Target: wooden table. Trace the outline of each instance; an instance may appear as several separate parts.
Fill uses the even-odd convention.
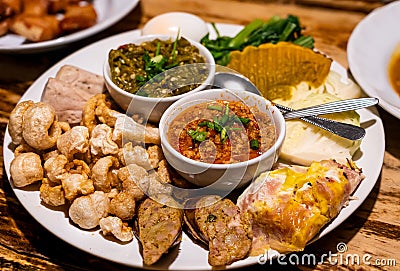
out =
[[[108,36],[128,30],[139,28],[153,16],[170,11],[184,11],[196,14],[208,21],[245,24],[255,18],[266,19],[274,15],[284,16],[291,14],[299,16],[302,23],[306,28],[307,33],[315,37],[316,47],[328,54],[341,64],[347,68],[346,46],[349,35],[358,22],[371,10],[382,5],[383,1],[365,0],[352,1],[348,0],[284,0],[278,1],[264,0],[144,0],[129,15],[112,27],[96,35],[62,49],[40,54],[0,55],[0,108],[1,142],[3,140],[9,114],[22,95],[37,77],[56,62],[79,48]],[[378,108],[385,127],[386,148],[383,166],[380,177],[368,198],[356,212],[331,233],[306,248],[305,252],[317,255],[336,251],[336,245],[340,242],[347,244],[349,254],[371,255],[371,262],[377,260],[396,261],[397,266],[372,266],[364,264],[330,265],[327,261],[316,265],[282,266],[275,262],[272,266],[256,265],[251,270],[289,270],[299,268],[303,270],[400,270],[400,124],[400,120]],[[3,167],[0,186],[0,270],[134,270],[127,267],[107,261],[85,253],[55,237],[33,219],[18,202],[9,184]]]

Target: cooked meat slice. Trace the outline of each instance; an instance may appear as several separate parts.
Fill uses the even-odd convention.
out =
[[[71,65],[65,65],[60,68],[56,75],[56,78],[62,81],[67,83],[71,86],[75,87],[84,92],[92,96],[99,93],[102,93],[104,89],[104,79],[102,76]]]
[[[217,266],[228,265],[236,261],[244,258],[248,255],[251,248],[252,240],[252,230],[250,222],[234,203],[228,199],[222,199],[210,205],[204,204],[208,199],[208,197],[204,197],[197,202],[196,206],[203,206],[195,209],[195,218],[197,225],[203,236],[207,238],[209,242],[209,250],[208,261],[210,265]]]
[[[102,93],[104,89],[104,82],[102,77],[98,75],[79,68],[67,65],[60,68],[55,78],[49,78],[42,96],[42,101],[53,105],[56,109],[59,120],[67,122],[73,125],[79,124],[82,119],[82,111],[85,106],[87,101],[93,96],[98,93]]]
[[[158,200],[156,201],[150,198],[148,198],[140,204],[137,217],[137,220],[139,232],[139,236],[143,249],[143,260],[146,265],[151,265],[157,262],[164,253],[168,252],[168,250],[180,240],[182,230],[183,216],[182,210],[171,206],[177,206],[177,204],[171,197],[164,195],[161,196],[169,202],[166,203]]]

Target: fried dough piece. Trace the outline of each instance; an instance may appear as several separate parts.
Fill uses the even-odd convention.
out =
[[[60,25],[62,31],[67,32],[71,32],[87,28],[92,26],[96,23],[97,19],[97,15],[93,5],[89,4],[84,6],[76,5],[67,6],[64,18],[61,20]]]
[[[50,13],[54,13],[61,12],[65,10],[69,3],[69,0],[48,0],[48,12]]]
[[[9,17],[15,14],[19,14],[20,13],[22,8],[22,4],[21,0],[0,0],[0,17]]]
[[[38,16],[42,16],[47,14],[48,6],[48,1],[46,0],[23,0],[23,14],[28,15]]]
[[[10,26],[10,30],[15,33],[22,36],[31,41],[36,42],[50,40],[56,38],[60,33],[59,26],[59,22],[55,16],[49,15],[40,15],[20,14],[14,19]]]
[[[177,204],[172,197],[165,195],[157,195],[160,197],[155,200],[148,198],[140,204],[138,212],[138,224],[140,241],[143,247],[143,260],[146,265],[151,265],[157,262],[163,254],[167,252],[180,238],[182,230],[183,216],[182,209],[173,207],[170,206],[177,206]]]
[[[10,24],[10,19],[5,19],[2,21],[0,21],[0,36],[5,35],[7,33],[8,33],[9,28]]]

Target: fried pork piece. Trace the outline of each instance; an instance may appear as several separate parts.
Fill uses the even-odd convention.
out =
[[[61,206],[65,204],[66,202],[64,194],[64,191],[61,184],[59,185],[52,185],[47,178],[43,178],[42,183],[40,187],[40,197],[43,202],[48,205],[53,206]]]
[[[130,191],[121,191],[111,199],[109,212],[114,215],[123,220],[129,220],[133,218],[135,214],[135,209],[136,205],[135,196],[134,194],[129,192]]]
[[[153,127],[147,125],[143,125],[137,122],[130,117],[129,117],[124,114],[118,114],[116,119],[115,124],[113,135],[113,141],[126,142],[132,141],[137,142],[143,142],[149,144],[155,144],[160,145],[160,141],[159,128]]]
[[[65,121],[73,125],[81,123],[82,117],[82,110],[89,99],[95,95],[103,92],[104,88],[104,80],[102,76],[93,73],[77,67],[69,65],[63,65],[57,73],[55,78],[49,78],[46,84],[41,100],[54,106],[56,105],[56,112],[60,121]]]
[[[50,40],[56,38],[60,33],[59,26],[59,22],[55,16],[49,15],[39,15],[21,14],[14,17],[9,29],[16,34],[20,35],[31,41],[36,42]]]
[[[119,163],[118,159],[112,156],[106,156],[101,158],[96,162],[92,168],[91,176],[95,189],[99,191],[110,192],[112,187],[115,187],[118,183],[117,170],[119,167]]]
[[[10,168],[10,172],[13,183],[16,187],[23,187],[31,184],[41,180],[44,176],[44,172],[43,168],[41,164],[41,159],[39,155],[32,152],[22,153],[14,158],[11,162]]]
[[[360,170],[353,164],[341,165],[331,159],[312,163],[310,167],[288,166],[280,168],[261,174],[243,193],[238,199],[237,204],[242,212],[247,212],[251,217],[254,235],[251,255],[259,255],[264,253],[267,249],[271,248],[283,253],[303,250],[306,245],[321,229],[325,225],[336,216],[347,203],[352,193],[364,177]]]
[[[72,160],[75,154],[79,153],[81,154],[86,153],[89,147],[89,133],[87,128],[83,126],[75,126],[70,130],[59,136],[57,140],[57,148],[68,160]]]
[[[112,154],[113,155],[118,153],[119,149],[118,145],[112,140],[112,128],[105,124],[100,124],[96,126],[95,127],[91,133],[90,144],[90,150],[92,155],[100,157],[106,155]]]
[[[252,242],[252,230],[250,222],[246,215],[240,212],[239,208],[229,199],[219,199],[214,196],[207,196],[202,198],[196,203],[195,216],[195,222],[202,235],[208,242],[209,252],[208,261],[211,266],[220,266],[227,265],[244,258],[249,254]]]
[[[126,192],[133,195],[135,201],[139,201],[145,198],[147,192],[150,184],[147,180],[148,172],[143,168],[135,164],[130,164],[130,165],[123,167],[119,169],[117,175],[118,179],[122,182],[122,192]]]
[[[49,182],[56,185],[57,184],[61,184],[62,179],[66,178],[68,174],[66,167],[68,163],[68,160],[66,156],[59,154],[58,154],[49,158],[45,161],[44,166],[45,174]]]
[[[110,201],[106,193],[100,191],[96,191],[89,195],[79,197],[74,200],[71,205],[69,209],[69,216],[73,222],[83,229],[92,229],[98,226],[101,218],[105,218],[108,214],[109,206]]]
[[[62,179],[62,187],[64,191],[64,195],[67,200],[71,202],[76,198],[81,195],[86,195],[90,194],[94,192],[94,188],[93,183],[88,177],[86,174],[81,174],[73,173],[75,174],[70,174],[65,178]]]
[[[101,230],[104,235],[111,234],[121,241],[126,242],[130,242],[133,238],[133,233],[132,228],[128,226],[119,218],[118,217],[108,216],[108,217],[100,219],[100,222],[99,222]]]
[[[160,194],[154,199],[148,198],[140,204],[137,216],[138,232],[140,241],[143,248],[143,260],[146,265],[151,265],[157,262],[163,254],[167,253],[170,248],[181,240],[183,218],[183,214],[182,210],[174,200],[172,197]]]
[[[90,27],[96,23],[97,19],[97,14],[92,4],[82,5],[70,5],[66,7],[66,11],[64,17],[60,23],[60,27],[63,32],[72,32]]]
[[[9,128],[9,133],[13,143],[14,144],[18,145],[22,143],[23,139],[23,116],[25,111],[34,104],[34,102],[30,100],[26,101],[23,101],[17,104],[10,114],[9,123],[8,130]]]

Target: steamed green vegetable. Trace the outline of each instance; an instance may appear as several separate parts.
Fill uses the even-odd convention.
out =
[[[217,36],[217,38],[213,40],[209,38],[209,33],[201,39],[201,43],[210,50],[217,64],[226,66],[229,62],[229,55],[231,51],[238,50],[242,50],[247,46],[258,46],[264,43],[275,43],[282,41],[292,42],[301,46],[309,48],[314,48],[314,39],[310,36],[304,36],[302,33],[302,29],[298,17],[290,15],[285,19],[275,15],[265,22],[260,19],[255,19],[247,25],[234,37],[221,36],[214,23],[212,24]]]

